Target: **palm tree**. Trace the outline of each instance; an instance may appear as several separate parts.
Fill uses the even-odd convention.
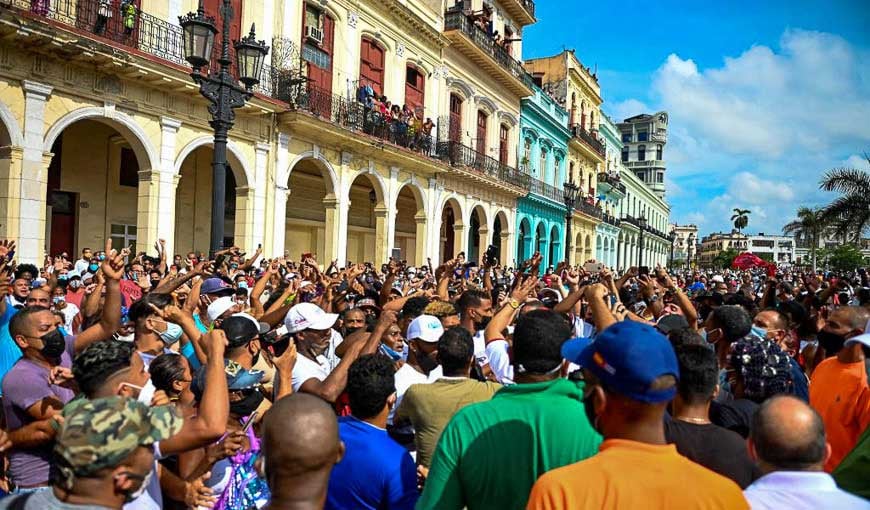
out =
[[[816,209],[805,207],[800,207],[797,212],[797,218],[784,226],[782,230],[784,235],[790,235],[796,238],[805,240],[809,242],[812,261],[813,271],[815,274],[817,265],[816,252],[819,243],[819,239],[828,228],[828,225],[822,209]]]
[[[748,226],[750,210],[747,209],[733,208],[734,213],[731,218],[731,221],[733,221],[735,229],[737,229],[738,233],[742,233],[742,229],[746,228]]]
[[[852,238],[856,244],[860,241],[861,236],[870,226],[870,172],[853,168],[837,168],[827,172],[823,177],[820,186],[821,190],[839,192],[841,195],[825,207],[822,212],[826,219],[832,226],[836,235],[845,239]],[[865,153],[865,157],[870,165],[870,155]]]

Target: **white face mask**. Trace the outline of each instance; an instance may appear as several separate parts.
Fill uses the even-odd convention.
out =
[[[125,499],[126,499],[128,503],[134,501],[140,497],[146,492],[149,485],[153,477],[154,471],[152,468],[145,476],[140,487],[135,491],[127,495]]]
[[[142,387],[129,383],[124,382],[120,384],[128,387],[135,388],[140,390],[137,401],[146,405],[150,406],[156,389],[150,379],[149,379],[146,384]]]
[[[135,334],[131,333],[127,335],[121,335],[117,333],[115,333],[114,338],[119,341],[131,343],[135,340],[134,339]]]

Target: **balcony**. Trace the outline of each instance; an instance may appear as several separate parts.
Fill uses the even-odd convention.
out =
[[[618,175],[612,175],[605,172],[600,172],[597,177],[599,189],[606,187],[616,190],[624,195],[626,194],[626,187],[621,181]],[[606,188],[601,190],[607,192]]]
[[[643,161],[637,161],[625,162],[623,163],[626,167],[631,168],[645,168],[649,167],[656,168],[664,168],[666,163],[662,160],[654,159],[648,159]]]
[[[482,29],[473,22],[462,10],[448,10],[445,14],[445,37],[476,64],[481,66],[481,70],[502,81],[513,93],[521,97],[529,96],[533,94],[534,83],[532,77],[519,62],[510,55],[505,48],[498,44]]]
[[[101,28],[98,24],[98,11],[101,0],[0,0],[4,7],[10,7],[30,17],[40,18],[68,29],[72,32],[115,46],[120,46],[134,54],[139,53],[162,60],[166,64],[186,73],[191,71],[185,59],[182,44],[182,30],[180,26],[137,10],[131,26],[125,26],[125,18],[113,7],[113,15],[107,19]],[[266,96],[271,96],[273,91],[272,68],[264,64],[260,83],[252,90]],[[220,50],[219,36],[215,41],[215,57]]]
[[[592,217],[599,219],[603,219],[603,211],[599,207],[588,201],[586,197],[578,197],[575,202],[574,207],[575,210]]]
[[[507,11],[508,15],[521,25],[528,25],[533,23],[536,21],[535,14],[535,2],[532,0],[501,0],[500,3],[503,8]]]
[[[528,191],[530,187],[531,177],[510,166],[502,164],[498,160],[480,153],[469,147],[454,141],[438,141],[436,148],[436,156],[443,161],[453,167],[464,167],[469,168],[485,176]]]
[[[616,227],[619,227],[621,224],[621,220],[620,220],[614,216],[610,215],[611,214],[604,213],[602,217],[603,221],[607,223]]]
[[[603,158],[605,155],[605,146],[603,142],[594,135],[579,124],[574,124],[570,127],[574,137],[580,141],[598,155]]]
[[[533,194],[544,197],[558,203],[563,204],[564,202],[564,195],[563,190],[552,185],[546,183],[535,178],[530,178],[530,192]]]

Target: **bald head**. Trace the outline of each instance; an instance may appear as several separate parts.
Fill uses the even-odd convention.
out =
[[[278,400],[264,416],[263,440],[266,471],[270,487],[274,492],[278,489],[277,484],[284,485],[288,477],[297,479],[309,477],[316,481],[320,473],[327,482],[332,466],[338,462],[343,454],[343,446],[339,439],[337,421],[334,411],[323,399],[304,393],[295,393]]]
[[[829,452],[826,442],[823,420],[811,407],[799,399],[789,396],[776,396],[765,401],[759,408],[753,418],[750,438],[758,461],[764,471],[821,471]]]

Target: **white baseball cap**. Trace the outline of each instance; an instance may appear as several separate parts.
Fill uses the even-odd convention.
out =
[[[845,341],[844,345],[847,346],[857,343],[860,343],[867,347],[870,347],[870,321],[868,321],[865,327],[864,333],[848,339]]]
[[[216,320],[228,310],[236,304],[231,296],[224,296],[213,301],[207,308],[207,315],[210,322],[212,323]]]
[[[413,320],[408,326],[407,337],[408,341],[418,338],[428,343],[437,343],[444,332],[442,324],[438,318],[430,315],[421,315]]]
[[[312,303],[299,303],[291,308],[285,316],[284,323],[289,333],[296,333],[307,329],[324,330],[332,327],[338,318],[338,314],[327,313],[317,305]]]
[[[711,279],[712,282],[720,283],[724,283],[724,279],[723,276],[716,274]]]

